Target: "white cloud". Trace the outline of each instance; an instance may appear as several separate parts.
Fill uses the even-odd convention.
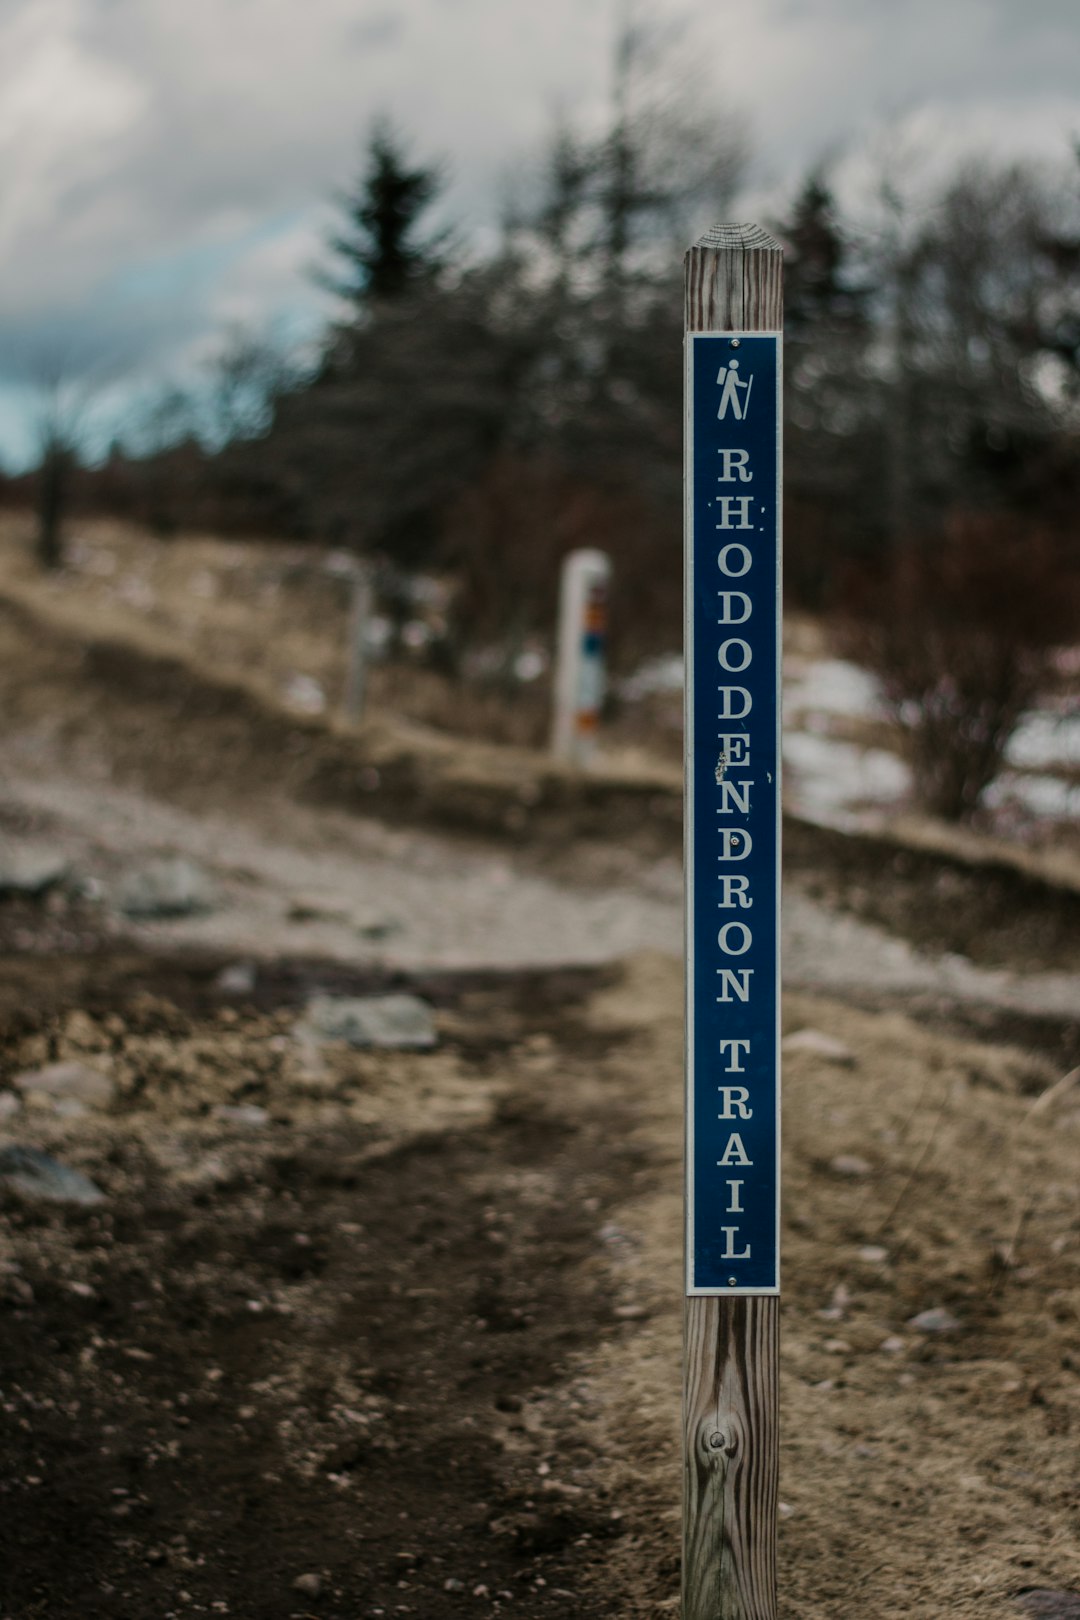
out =
[[[0,166],[6,178],[0,210],[0,262],[6,263],[5,291],[11,296],[8,278],[14,270],[14,287],[25,296],[48,298],[50,288],[71,271],[54,264],[56,251],[66,236],[70,247],[78,247],[80,226],[86,227],[85,197],[105,184],[115,165],[126,162],[148,100],[142,87],[123,66],[88,51],[77,37],[78,0],[38,0],[0,22]],[[98,221],[95,235],[107,238],[107,217]]]
[[[266,319],[289,308],[316,307],[304,270],[318,251],[329,193],[354,175],[363,133],[374,114],[387,111],[409,135],[418,158],[449,158],[453,211],[468,231],[489,227],[504,176],[536,149],[558,108],[588,122],[597,119],[610,91],[610,45],[617,0],[187,0],[6,0],[0,32],[0,273],[0,374],[10,370],[11,351],[55,331],[93,327],[106,345],[125,341],[158,366],[187,351],[221,318]],[[1072,0],[750,0],[654,0],[653,15],[692,18],[695,55],[720,104],[746,115],[759,193],[791,179],[832,146],[859,145],[891,119],[957,150],[975,144],[1044,154],[1064,149],[1080,122],[1075,99],[1080,41]]]

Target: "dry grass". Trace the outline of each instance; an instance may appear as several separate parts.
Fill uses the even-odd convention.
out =
[[[786,1063],[782,1365],[781,1614],[808,1619],[1014,1615],[1011,1597],[1026,1587],[1080,1587],[1080,1506],[1076,1490],[1076,1435],[1080,1417],[1080,1197],[1075,1170],[1080,1133],[1080,1104],[1070,1090],[1048,1111],[1031,1113],[1032,1097],[1054,1078],[1041,1061],[1021,1051],[943,1037],[895,1013],[875,1015],[816,998],[790,995],[785,1002],[785,1029],[812,1025],[847,1043],[858,1057],[851,1069],[800,1053]],[[677,963],[639,959],[593,1010],[601,1024],[638,1027],[633,1062],[622,1056],[610,1084],[632,1092],[640,1136],[662,1168],[662,1189],[628,1202],[616,1218],[626,1240],[610,1249],[622,1290],[651,1311],[641,1333],[605,1346],[593,1375],[602,1389],[599,1447],[634,1529],[618,1550],[625,1585],[640,1596],[627,1615],[674,1615],[679,1473],[676,1432],[679,1368],[681,988]],[[931,1306],[946,1306],[962,1323],[957,1332],[929,1337],[909,1327],[909,1318]],[[865,1177],[840,1176],[828,1168],[838,1154],[858,1155],[873,1166]]]

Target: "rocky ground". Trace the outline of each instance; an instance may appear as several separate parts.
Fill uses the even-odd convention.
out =
[[[677,1600],[681,1011],[677,800],[663,773],[575,787],[523,754],[490,755],[297,723],[147,652],[33,618],[23,601],[0,611],[0,943],[0,1616],[349,1616],[478,1614],[649,1617],[675,1614]],[[1080,1581],[1076,1440],[1080,1418],[1080,895],[1024,863],[791,824],[788,829],[781,1612],[796,1617],[1076,1616]],[[351,1001],[391,994],[395,1045],[358,1047]]]

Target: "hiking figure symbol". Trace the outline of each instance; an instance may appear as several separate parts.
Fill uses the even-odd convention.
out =
[[[738,359],[731,359],[726,367],[721,367],[717,377],[717,384],[723,384],[718,414],[718,419],[725,419],[729,409],[735,420],[742,421],[746,417],[753,380],[753,376],[743,383],[738,376],[739,364]]]

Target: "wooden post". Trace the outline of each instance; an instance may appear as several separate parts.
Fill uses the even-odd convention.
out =
[[[775,1620],[778,1474],[779,706],[780,335],[782,327],[782,253],[777,243],[755,225],[711,229],[686,255],[687,439],[687,761],[686,794],[687,954],[687,1261],[684,1352],[684,1455],[683,1620]]]
[[[344,698],[345,719],[351,724],[357,724],[363,715],[366,696],[367,676],[367,638],[372,606],[372,595],[369,571],[365,562],[354,562],[348,632],[346,684]]]
[[[575,766],[587,765],[595,751],[604,689],[607,604],[611,567],[608,557],[601,551],[587,548],[574,551],[565,558],[561,577],[554,688],[552,751],[555,757]]]

